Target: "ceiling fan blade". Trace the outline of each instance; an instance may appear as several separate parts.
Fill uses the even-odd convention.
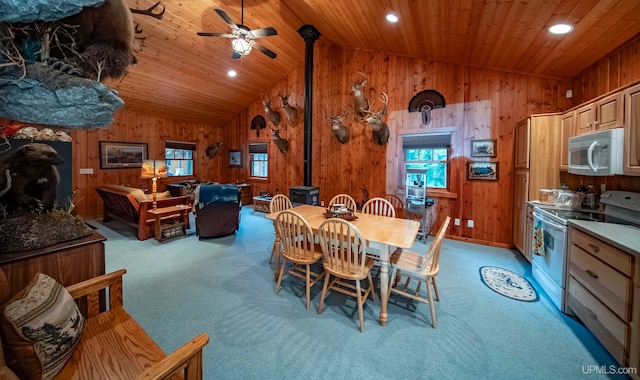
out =
[[[275,59],[277,56],[277,54],[269,49],[260,44],[256,43],[254,46],[264,54],[268,56],[272,59]]]
[[[237,26],[231,19],[223,10],[219,9],[215,9],[215,12],[234,30],[237,29]]]
[[[235,38],[235,36],[231,34],[221,33],[200,32],[197,32],[197,35],[202,36],[211,36],[218,37]]]
[[[275,28],[271,27],[265,27],[267,28],[263,28],[252,30],[249,32],[256,38],[277,35],[277,32]]]

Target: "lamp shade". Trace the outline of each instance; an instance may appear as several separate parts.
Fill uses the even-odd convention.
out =
[[[141,178],[145,179],[160,178],[168,178],[167,171],[167,166],[165,160],[144,160],[142,164]]]

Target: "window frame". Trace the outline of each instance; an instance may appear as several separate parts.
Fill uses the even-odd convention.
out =
[[[403,157],[403,164],[402,168],[403,172],[403,177],[406,177],[407,170],[406,172],[408,162],[409,163],[440,164],[445,163],[445,170],[446,180],[445,187],[438,187],[426,186],[427,191],[450,191],[451,184],[450,186],[451,154],[451,148],[449,144],[449,146],[439,147],[420,148],[402,149]],[[447,159],[443,161],[444,160],[429,160],[407,161],[406,156],[406,150],[434,150],[436,149],[445,149],[446,151]],[[427,184],[430,181],[426,180]],[[428,170],[427,172],[427,178],[428,176]]]
[[[191,162],[192,173],[190,174],[171,175],[171,170],[167,170],[168,176],[169,178],[192,177],[196,176],[196,168],[197,146],[196,142],[183,141],[165,140],[165,153],[164,155],[167,162],[168,169],[171,168],[169,161]],[[168,149],[187,151],[191,151],[191,158],[187,159],[183,158],[168,158]]]
[[[248,144],[249,166],[249,176],[252,180],[269,181],[269,143],[262,141],[249,141]],[[266,176],[259,176],[255,175],[253,170],[254,166],[254,161],[266,163]],[[266,157],[266,160],[254,160],[254,155],[263,153]],[[251,146],[261,145],[264,149],[259,148],[257,153]]]

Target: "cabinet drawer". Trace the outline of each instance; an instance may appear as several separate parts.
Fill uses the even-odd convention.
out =
[[[623,366],[626,362],[626,348],[629,332],[629,326],[621,320],[579,283],[580,282],[570,275],[568,286],[568,293],[567,302],[569,307],[574,311],[576,315],[589,329],[598,339],[614,358]]]
[[[631,307],[630,303],[632,291],[632,282],[631,280],[578,247],[573,244],[570,248],[570,274],[580,281],[584,287],[597,297],[607,306],[621,318],[627,322],[630,318]]]
[[[633,271],[633,257],[617,249],[602,241],[572,227],[570,234],[570,243],[581,248],[585,251],[626,275],[627,277],[632,277]]]

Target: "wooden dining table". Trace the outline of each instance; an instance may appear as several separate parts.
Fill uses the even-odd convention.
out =
[[[405,248],[411,248],[415,241],[420,225],[419,221],[359,213],[355,212],[357,218],[351,222],[368,242],[374,242],[380,244],[380,295],[381,303],[380,322],[384,327],[388,319],[387,309],[389,277],[389,267],[390,247]],[[305,205],[299,205],[288,210],[294,211],[305,219],[314,233],[318,232],[319,225],[327,219],[324,215],[326,208],[317,206]],[[275,220],[279,212],[266,214],[266,219]],[[276,273],[279,269],[280,255],[276,255]]]

